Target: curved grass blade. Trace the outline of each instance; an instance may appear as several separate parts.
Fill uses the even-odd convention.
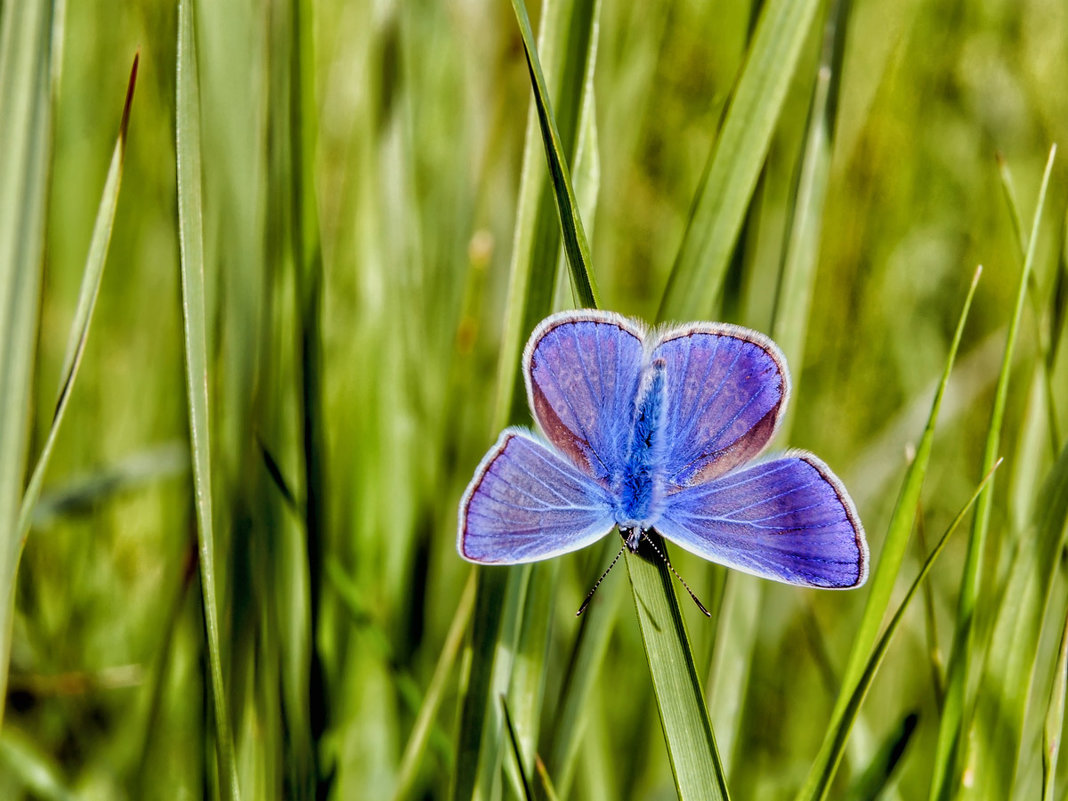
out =
[[[195,23],[193,0],[179,0],[176,78],[176,137],[179,234],[186,372],[202,589],[210,668],[209,681],[213,702],[220,787],[225,798],[239,799],[240,795],[234,758],[228,707],[223,682],[218,606],[217,602],[211,471],[211,444],[208,403],[208,357],[203,238],[200,112]]]
[[[524,30],[535,88],[535,108],[541,107],[528,124],[504,332],[498,372],[498,394],[493,430],[529,419],[518,366],[521,343],[539,320],[551,311],[561,233],[557,225],[571,226],[573,245],[585,237],[574,232],[579,213],[571,191],[571,212],[561,217],[538,166],[539,150],[545,148],[551,165],[555,158],[566,176],[566,157],[577,144],[583,114],[593,113],[588,99],[595,48],[597,1],[547,2],[542,9],[541,47],[546,51],[555,74],[559,74],[562,122],[554,118],[525,10],[520,6],[516,13]],[[468,674],[463,681],[458,740],[459,761],[453,777],[452,797],[458,801],[489,791],[499,771],[502,721],[496,697],[506,690],[518,715],[540,711],[543,675],[540,665],[545,650],[548,619],[524,625],[524,598],[552,596],[553,575],[524,566],[505,570],[479,569]],[[520,718],[520,726],[535,742],[538,714]],[[580,262],[569,253],[569,264],[588,270],[588,255],[578,248]],[[556,134],[555,145],[538,144],[539,133],[547,129]],[[597,301],[587,274],[585,296],[593,304]],[[518,654],[521,675],[512,676]],[[520,695],[527,699],[519,708],[513,704]],[[567,193],[570,184],[552,186]]]
[[[878,635],[879,628],[889,606],[894,585],[898,576],[919,506],[922,487],[932,450],[935,429],[944,394],[960,343],[981,272],[980,267],[974,274],[949,351],[941,379],[933,401],[927,423],[914,458],[909,466],[889,524],[883,547],[870,580],[870,589],[861,623],[856,634],[830,724],[819,752],[797,797],[798,801],[809,801],[822,797],[830,783],[835,769],[830,760],[834,757],[834,742],[848,732],[840,734],[841,728],[852,724],[845,717],[853,688],[858,683]]]
[[[958,797],[962,799],[1002,799],[1011,797],[1021,744],[1024,738],[1024,725],[1044,620],[1068,530],[1068,448],[1064,448],[1039,495],[1032,527],[1022,537],[1009,570],[1007,582],[986,652],[987,657],[965,742],[967,746],[961,766],[971,780],[963,782]]]
[[[1065,700],[1068,687],[1068,617],[1066,617],[1061,636],[1057,663],[1050,692],[1043,732],[1043,749],[1042,753],[1043,771],[1043,801],[1053,801],[1058,759],[1063,731]]]
[[[622,585],[619,581],[603,582],[597,592],[596,600],[587,607],[580,618],[580,627],[575,639],[556,712],[549,733],[549,744],[546,750],[549,758],[548,773],[556,778],[556,784],[560,792],[567,796],[572,780],[591,693],[606,652],[618,607]],[[615,539],[609,536],[599,548],[598,558],[592,559],[597,571],[587,583],[592,586],[603,565],[611,560],[617,549]]]
[[[432,726],[439,710],[447,681],[451,674],[461,647],[464,634],[470,621],[475,599],[475,567],[470,572],[425,695],[403,753],[398,772],[397,784],[393,796],[394,801],[400,801],[411,796],[417,773],[427,746]]]
[[[32,522],[34,509],[40,496],[44,477],[62,420],[65,413],[85,348],[106,262],[121,182],[128,124],[139,62],[139,53],[134,59],[129,79],[118,135],[96,218],[65,359],[53,418],[43,447],[25,491],[20,509],[17,530],[20,542],[24,543]]]
[[[907,714],[898,728],[893,731],[871,761],[868,768],[851,785],[845,797],[847,801],[866,801],[870,799],[878,799],[893,777],[913,738],[919,719],[918,713],[914,711]]]
[[[578,207],[562,142],[552,111],[546,83],[538,55],[528,15],[523,0],[511,0],[519,26],[533,89],[536,108],[559,215],[564,247],[577,297],[581,306],[595,308],[600,305],[592,272],[588,241],[578,211]],[[592,10],[597,4],[587,0],[589,6]]]
[[[840,0],[829,7],[824,26],[819,65],[811,96],[804,143],[795,185],[790,194],[788,236],[782,253],[770,335],[783,349],[788,364],[801,365],[815,284],[838,103],[839,71],[851,4]],[[718,620],[717,642],[731,643],[729,647],[716,648],[709,686],[715,699],[714,719],[728,774],[738,765],[740,748],[735,748],[757,641],[764,588],[762,581],[737,574],[724,575],[724,608],[729,614]],[[777,436],[784,442],[788,441],[794,414],[790,408]],[[794,373],[794,394],[800,379],[800,369]]]
[[[501,695],[500,702],[506,727],[508,733],[514,759],[514,765],[521,781],[522,797],[527,801],[533,801],[534,797],[524,767],[524,761],[518,737],[510,714],[505,696]]]
[[[723,768],[716,746],[702,689],[673,582],[674,578],[664,562],[644,544],[639,554],[625,551],[625,559],[632,586],[635,604],[677,791],[680,799],[729,799]],[[657,547],[663,549],[661,538],[655,537]]]
[[[980,497],[1000,463],[1000,459],[984,477],[969,500],[953,520],[925,562],[869,656],[858,677],[843,686],[849,689],[841,715],[827,732],[816,765],[822,769],[815,777],[811,772],[803,790],[804,798],[819,799],[826,798],[839,763],[842,757],[851,728],[859,712],[860,707],[910,603],[948,542],[950,537]]]
[[[661,562],[647,562],[628,554],[627,559],[647,652],[676,783],[681,798],[707,798],[710,790],[716,798],[728,796],[699,680],[670,574]],[[559,210],[565,248],[579,301],[584,305],[597,306],[596,291],[589,272],[589,254],[566,164],[560,156],[561,150],[527,14],[521,0],[513,0],[522,35]],[[659,630],[669,619],[673,625]]]
[[[973,521],[958,603],[956,633],[948,667],[945,704],[939,730],[930,795],[932,801],[950,796],[960,770],[959,760],[960,738],[968,727],[964,712],[972,703],[970,696],[975,674],[982,662],[981,638],[976,630],[976,623],[982,619],[985,607],[980,608],[984,580],[992,583],[995,579],[985,567],[986,540],[993,500],[992,493],[988,492],[979,499]],[[1056,150],[1054,145],[1050,151],[1040,189],[1027,250],[1018,285],[1013,314],[1009,324],[1000,372],[995,392],[984,452],[983,469],[989,470],[997,456],[1000,445],[1000,435],[1007,399],[1013,353],[1036,251],[1037,237]]]
[[[708,318],[720,293],[726,271],[788,90],[803,47],[821,3],[816,0],[769,0],[762,11],[747,59],[713,151],[657,316],[683,320]]]
[[[34,366],[52,146],[52,95],[62,48],[55,31],[61,26],[62,12],[48,2],[10,3],[0,5],[0,343],[0,517],[0,722],[2,719],[11,647],[15,584],[22,539],[18,532],[19,503],[24,487],[31,419]]]

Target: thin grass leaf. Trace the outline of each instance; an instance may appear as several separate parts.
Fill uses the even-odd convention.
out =
[[[526,129],[521,180],[510,267],[508,297],[498,371],[498,395],[494,418],[501,426],[527,417],[523,379],[517,368],[525,339],[540,320],[552,311],[557,262],[562,236],[562,219],[560,206],[542,168],[543,159],[558,161],[557,169],[565,172],[577,153],[580,131],[595,111],[589,100],[596,54],[596,34],[600,0],[550,0],[543,5],[538,43],[535,47],[529,30],[529,19],[522,5],[515,10],[523,37],[531,36],[530,44],[524,40],[534,95]],[[572,278],[573,287],[588,286],[583,305],[597,306],[588,252],[581,226],[574,228],[578,262],[573,262],[572,253],[566,256],[568,265],[581,265],[582,275]],[[574,194],[570,179],[552,189],[563,191],[573,222],[580,219],[577,201],[566,199],[568,191]],[[551,101],[542,64],[554,78],[556,103]],[[546,141],[543,115],[547,115],[550,135],[556,130],[558,139]],[[534,83],[534,64],[543,83]]]
[[[951,523],[925,562],[869,656],[856,681],[845,686],[850,687],[841,717],[827,734],[820,752],[822,758],[827,751],[826,757],[817,761],[818,765],[825,766],[823,773],[813,782],[806,782],[805,791],[812,785],[810,799],[826,799],[839,762],[842,757],[850,731],[865,697],[910,603],[952,535],[989,484],[1000,459],[982,480],[971,497]]]
[[[227,699],[223,679],[216,580],[214,522],[211,473],[211,445],[208,388],[208,348],[203,231],[200,114],[195,21],[193,0],[179,0],[176,96],[176,134],[179,235],[186,371],[202,589],[210,668],[209,683],[213,702],[220,787],[224,798],[240,799]]]
[[[521,780],[522,797],[528,801],[533,801],[534,797],[523,765],[524,761],[519,740],[514,727],[505,696],[501,695],[500,702],[506,727],[508,733],[514,759],[514,766]]]
[[[44,477],[78,372],[86,344],[106,261],[121,183],[127,131],[139,60],[139,53],[134,59],[130,75],[117,139],[97,214],[70,336],[52,421],[44,444],[24,494],[20,510],[17,530],[20,542],[24,543],[32,524],[34,511],[41,492]]]
[[[1046,712],[1043,731],[1042,772],[1043,801],[1052,801],[1055,797],[1055,783],[1059,754],[1063,731],[1066,690],[1068,686],[1068,616],[1062,628],[1058,657]]]
[[[700,319],[709,317],[722,288],[724,277],[788,90],[809,32],[821,4],[816,0],[768,0],[762,11],[744,67],[712,153],[678,254],[660,306],[659,319]]]
[[[940,801],[953,794],[960,773],[959,754],[961,736],[968,727],[965,710],[971,706],[976,673],[982,664],[982,638],[976,630],[977,623],[981,623],[986,608],[981,599],[982,587],[995,581],[992,571],[985,565],[986,541],[994,495],[989,491],[979,499],[973,522],[958,602],[956,634],[947,672],[946,699],[939,730],[930,795],[931,801]],[[997,457],[1015,346],[1036,251],[1038,234],[1056,150],[1054,145],[1050,150],[1039,193],[1026,255],[1018,284],[1013,314],[1010,321],[984,449],[983,469],[988,471]]]
[[[677,791],[680,799],[729,799],[723,770],[708,715],[701,682],[696,669],[685,625],[674,588],[674,577],[666,565],[651,549],[643,547],[640,553],[625,552],[625,559],[631,581],[636,609]]]
[[[471,568],[432,676],[401,759],[396,788],[392,797],[396,801],[411,797],[420,766],[424,757],[430,732],[438,714],[446,685],[453,671],[474,606],[476,585],[475,568]]]
[[[831,5],[825,22],[818,70],[810,101],[806,133],[795,185],[790,193],[788,235],[782,252],[770,335],[783,349],[787,363],[799,367],[802,363],[818,263],[840,85],[839,73],[850,4],[839,1]],[[717,649],[709,686],[713,688],[715,724],[728,775],[743,757],[741,740],[737,740],[751,667],[760,627],[756,625],[762,611],[763,582],[743,575],[728,573],[724,579],[724,607],[732,614],[718,620],[716,642],[730,643],[730,647]],[[794,416],[790,409],[777,435],[782,443],[787,441]],[[794,376],[794,393],[798,384],[799,369]]]
[[[524,8],[515,9],[525,36],[536,103],[528,127],[501,352],[498,364],[498,393],[493,430],[529,419],[519,367],[521,344],[537,322],[551,311],[561,221],[572,225],[569,264],[588,272],[589,261],[585,237],[575,225],[579,215],[569,180],[553,187],[570,193],[569,212],[557,213],[541,169],[539,150],[566,176],[567,159],[576,146],[584,114],[593,114],[592,103],[585,102],[594,61],[597,2],[545,3],[539,47],[547,53],[558,79],[566,128],[558,129]],[[526,697],[521,707],[523,730],[531,733],[530,749],[536,740],[544,671],[540,665],[547,642],[547,618],[536,625],[523,626],[523,605],[534,571],[529,565],[505,570],[480,570],[468,673],[462,684],[458,760],[450,796],[458,801],[489,791],[499,768],[501,722],[496,697],[507,690],[511,698]],[[532,597],[552,597],[552,572],[534,574]],[[587,285],[589,302],[597,304],[588,273],[576,278],[576,286]],[[524,677],[510,677],[516,653],[522,653]],[[554,140],[539,146],[547,127]]]
[[[839,72],[851,4],[845,0],[836,0],[828,15],[824,30],[821,57],[811,100],[805,144],[790,212],[789,234],[783,256],[771,331],[772,336],[783,349],[787,364],[801,366],[823,227],[823,219],[835,126],[840,76]],[[786,439],[788,428],[778,434]],[[794,390],[796,394],[798,378],[794,376]]]
[[[962,763],[965,778],[958,797],[964,799],[1002,799],[1011,797],[1024,731],[1024,725],[1045,615],[1068,530],[1068,451],[1066,447],[1051,471],[1039,496],[1032,527],[1021,539],[1013,561],[987,650],[987,656]]]
[[[890,733],[886,740],[872,758],[868,767],[851,785],[845,796],[846,801],[865,801],[878,798],[891,782],[898,766],[911,742],[919,720],[919,713],[911,712],[905,716],[900,726]]]
[[[914,458],[909,466],[889,524],[880,557],[874,560],[875,568],[869,581],[870,589],[864,612],[842,680],[841,689],[819,752],[797,797],[798,801],[811,801],[825,796],[836,770],[836,743],[844,743],[852,722],[847,716],[853,690],[860,680],[876,642],[881,623],[889,607],[892,592],[902,564],[919,505],[923,482],[930,459],[938,416],[981,272],[981,267],[975,272],[967,294],[925,428]]]
[[[546,766],[540,756],[536,756],[535,766],[546,801],[558,801],[559,796]]]
[[[647,652],[678,790],[681,798],[707,797],[710,787],[715,787],[713,797],[726,797],[726,788],[691,650],[671,582],[672,578],[665,565],[657,563],[636,564],[640,559],[629,554],[627,558]],[[552,122],[552,114],[525,9],[520,0],[512,0],[522,33],[548,158],[558,205],[565,247],[579,299],[583,304],[597,305],[596,293],[591,281],[587,292],[582,283],[584,275],[588,277],[589,257],[565,163],[559,159],[559,137]],[[654,631],[650,628],[664,624],[669,618],[674,625],[665,630]],[[638,602],[639,589],[648,598]],[[642,616],[643,609],[649,609],[653,616]]]
[[[16,576],[22,545],[19,529],[19,507],[24,485],[32,406],[33,376],[49,185],[48,176],[53,144],[52,115],[52,94],[61,47],[54,30],[61,25],[61,15],[49,2],[25,3],[7,2],[0,9],[0,223],[0,357],[0,567],[0,723],[2,719],[10,657]]]
[[[565,253],[570,267],[573,285],[581,307],[597,308],[600,304],[592,272],[589,246],[581,219],[560,134],[557,128],[527,11],[523,0],[512,0],[523,43],[534,95],[535,104],[559,215]],[[596,19],[597,3],[587,1],[590,21]],[[587,71],[583,69],[577,73],[584,77]],[[591,26],[591,34],[596,26]]]
[[[595,597],[582,613],[579,631],[576,635],[553,722],[548,731],[549,744],[545,752],[549,755],[548,772],[555,777],[560,792],[566,797],[570,789],[579,752],[592,688],[598,679],[619,606],[622,584],[618,581],[602,583]],[[616,539],[609,537],[599,549],[598,557],[592,560],[598,571],[588,583],[592,586],[600,572],[601,566],[611,560],[617,549]]]

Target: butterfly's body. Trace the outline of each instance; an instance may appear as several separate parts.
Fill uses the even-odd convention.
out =
[[[654,333],[629,320],[610,313],[582,310],[554,315],[536,327],[523,356],[529,402],[548,443],[524,429],[508,428],[482,461],[460,504],[458,549],[465,558],[480,563],[514,564],[548,558],[586,546],[618,527],[630,550],[637,550],[644,532],[653,530],[694,553],[750,573],[803,586],[846,588],[861,585],[867,577],[867,546],[853,505],[841,483],[819,458],[799,450],[770,460],[752,461],[773,437],[789,396],[789,376],[779,348],[759,333],[725,324],[696,324]]]
[[[631,550],[637,550],[641,532],[654,527],[659,516],[660,502],[664,493],[663,462],[663,414],[665,410],[665,363],[659,359],[646,368],[633,405],[633,432],[627,457],[620,470],[616,485],[615,522],[624,535]]]

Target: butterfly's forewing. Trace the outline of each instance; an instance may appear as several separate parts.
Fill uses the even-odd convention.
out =
[[[842,484],[822,461],[806,452],[794,452],[786,456],[738,470],[702,485],[686,488],[666,498],[666,509],[655,527],[664,537],[700,556],[755,575],[797,585],[844,589],[859,586],[867,579],[868,551],[861,525],[853,505]]]
[[[548,439],[575,464],[604,485],[622,467],[629,445],[633,422],[633,407],[643,360],[643,331],[631,322],[615,314],[586,310],[556,314],[541,323],[532,336],[523,355],[528,397],[535,418]]]
[[[526,431],[512,428],[504,431],[496,444],[482,461],[460,504],[458,548],[462,556],[470,561],[489,564],[515,564],[545,559],[582,548],[606,535],[614,527],[609,500],[602,487]]]
[[[750,460],[760,452],[772,437],[784,410],[789,392],[789,377],[782,354],[770,340],[755,331],[725,324],[698,324],[666,333],[652,352],[653,357],[666,360],[667,397],[663,434],[667,447],[664,477],[669,487],[686,487],[706,482]]]

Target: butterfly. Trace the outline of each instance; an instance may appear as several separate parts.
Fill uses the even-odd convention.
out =
[[[537,326],[525,348],[522,361],[529,404],[543,437],[519,426],[506,429],[479,464],[459,506],[458,551],[466,560],[484,564],[517,564],[546,559],[587,547],[617,528],[629,549],[636,552],[649,531],[705,559],[762,577],[801,586],[846,589],[860,586],[867,579],[869,554],[861,522],[845,487],[822,460],[807,451],[792,450],[771,458],[757,458],[779,428],[791,391],[783,352],[768,338],[753,330],[722,323],[695,323],[653,330],[610,311],[578,310],[553,314]]]

